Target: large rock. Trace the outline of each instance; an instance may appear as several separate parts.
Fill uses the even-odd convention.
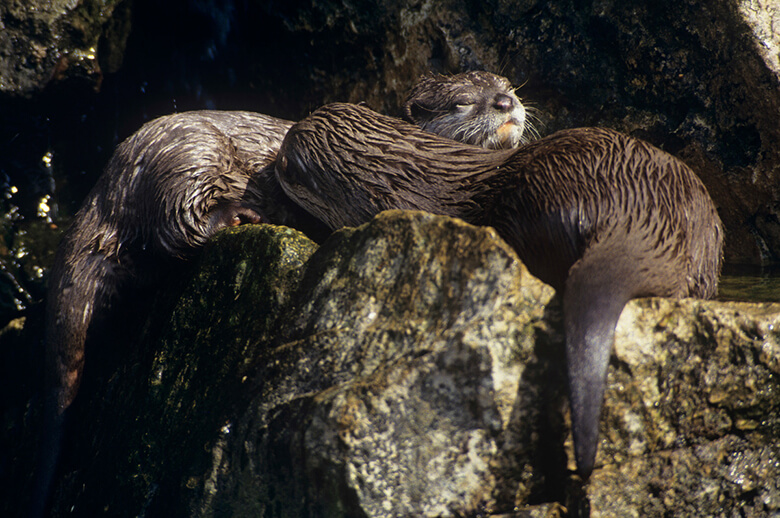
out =
[[[738,511],[742,517],[780,516],[780,333],[780,304],[730,304],[690,300],[647,299],[630,302],[619,320],[601,428],[602,441],[598,459],[600,466],[595,472],[587,489],[594,516],[731,516]]]
[[[301,235],[272,227],[250,227],[221,234],[206,252],[195,280],[184,291],[152,341],[141,345],[148,359],[130,362],[85,398],[74,435],[80,455],[70,457],[56,493],[58,515],[91,516],[99,512],[131,516],[459,516],[509,513],[513,516],[557,516],[590,506],[593,516],[666,516],[680,512],[712,516],[765,516],[780,512],[780,342],[780,306],[652,299],[630,302],[621,318],[609,378],[597,466],[589,485],[580,488],[571,470],[560,319],[553,291],[528,274],[511,249],[491,230],[421,213],[390,211],[359,228],[337,232],[316,251]]]
[[[190,477],[202,476],[204,467],[211,461],[204,447],[212,447],[217,433],[253,393],[249,379],[263,362],[263,349],[269,345],[284,317],[282,311],[296,287],[303,265],[317,246],[303,235],[288,228],[266,225],[237,227],[221,233],[207,245],[190,282],[179,288],[176,281],[161,284],[167,288],[151,306],[143,299],[150,320],[142,331],[130,332],[133,341],[121,336],[109,337],[87,349],[89,357],[80,394],[70,411],[72,428],[64,449],[61,483],[54,486],[54,516],[95,516],[102,513],[118,516],[134,516],[146,508],[156,516],[185,516],[177,493],[191,484]],[[125,351],[105,351],[125,345]]]
[[[492,230],[471,227],[459,221],[415,213],[392,212],[381,215],[363,228],[338,232],[312,257],[279,348],[266,357],[268,367],[257,374],[262,390],[243,416],[237,419],[224,448],[226,453],[214,467],[216,494],[197,501],[201,517],[250,511],[263,515],[303,516],[307,512],[327,516],[443,516],[513,508],[516,493],[521,503],[543,486],[548,461],[539,454],[545,386],[541,383],[551,366],[537,358],[534,349],[548,346],[537,334],[545,328],[541,318],[553,290],[531,277],[512,251]]]

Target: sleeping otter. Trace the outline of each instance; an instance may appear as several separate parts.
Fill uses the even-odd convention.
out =
[[[281,212],[268,194],[250,182],[250,178],[273,160],[276,150],[291,122],[246,112],[213,112],[205,111],[165,116],[149,122],[119,146],[98,182],[87,197],[61,242],[51,272],[47,303],[47,336],[50,388],[54,390],[58,412],[64,411],[75,397],[83,365],[83,346],[90,322],[114,296],[125,281],[135,275],[135,262],[140,254],[180,259],[188,258],[218,229],[244,222],[270,221],[269,215]]]
[[[417,209],[461,218],[476,225],[492,225],[517,252],[532,273],[562,293],[569,388],[577,469],[582,478],[590,476],[595,462],[599,420],[616,323],[625,304],[632,298],[648,296],[711,298],[716,292],[722,257],[722,226],[710,196],[696,175],[683,162],[645,142],[605,129],[587,128],[562,131],[515,150],[491,151],[441,138],[409,124],[356,105],[334,104],[321,108],[290,129],[277,156],[276,170],[281,186],[290,197],[333,229],[361,224],[386,209]]]

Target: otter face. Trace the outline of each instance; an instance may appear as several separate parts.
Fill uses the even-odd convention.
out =
[[[526,111],[507,79],[487,72],[473,71],[451,76],[424,76],[413,88],[404,106],[404,112],[407,119],[425,130],[447,138],[491,149],[507,149],[514,148],[525,142],[523,136],[526,129]]]

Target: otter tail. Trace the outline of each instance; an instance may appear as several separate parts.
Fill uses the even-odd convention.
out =
[[[107,306],[115,291],[118,284],[126,275],[124,267],[119,267],[115,258],[101,254],[91,254],[73,245],[73,235],[66,235],[55,260],[51,275],[47,301],[45,360],[45,377],[41,434],[33,482],[33,488],[29,516],[34,517],[44,516],[60,455],[67,412],[77,393],[81,380],[84,364],[84,351],[88,330],[93,324],[95,315]]]
[[[566,342],[566,361],[569,389],[573,439],[578,474],[585,480],[589,477],[594,467],[598,443],[599,423],[606,383],[607,369],[614,341],[616,324],[626,303],[640,292],[637,285],[637,262],[630,260],[628,256],[610,253],[596,245],[590,249],[570,270],[563,294],[563,308]]]
[[[49,501],[52,483],[59,459],[62,443],[64,420],[64,415],[57,411],[56,397],[52,394],[47,394],[44,404],[43,427],[39,451],[39,457],[36,464],[32,497],[30,503],[28,517],[33,518],[39,518],[43,517]]]

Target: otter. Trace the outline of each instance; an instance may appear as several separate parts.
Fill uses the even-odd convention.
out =
[[[151,285],[161,268],[172,261],[189,259],[217,230],[242,223],[274,222],[306,226],[300,219],[304,212],[287,199],[274,178],[272,164],[281,141],[292,122],[249,112],[199,111],[164,116],[147,123],[118,147],[61,240],[50,274],[46,305],[45,340],[46,349],[43,450],[40,454],[32,516],[42,515],[59,452],[64,414],[76,396],[82,376],[85,344],[90,328],[105,316],[109,307],[128,285]]]
[[[143,255],[186,260],[213,234],[225,226],[248,222],[270,222],[294,227],[322,238],[322,225],[289,199],[278,184],[272,167],[275,154],[292,122],[251,112],[194,111],[160,117],[148,123],[119,146],[63,238],[52,267],[47,307],[47,339],[52,387],[56,387],[57,411],[62,412],[75,397],[83,365],[83,345],[91,321],[119,290],[122,281],[138,273],[134,263]],[[483,71],[447,76],[424,76],[411,92],[405,109],[421,126],[492,147],[517,145],[525,128],[525,112],[506,79]],[[465,134],[453,132],[452,127],[458,123],[470,128]],[[468,102],[470,111],[461,110]],[[457,115],[445,116],[453,110]]]
[[[124,282],[136,274],[135,263],[144,255],[178,259],[187,259],[219,229],[244,222],[270,221],[268,214],[280,211],[273,198],[249,180],[271,162],[291,122],[253,113],[201,111],[164,116],[147,123],[119,146],[62,238],[51,272],[47,303],[46,343],[48,348],[50,387],[56,387],[56,406],[59,413],[69,406],[75,396],[84,362],[83,345],[92,319],[117,293]]]
[[[647,143],[608,129],[588,128],[564,130],[514,150],[493,151],[456,142],[421,130],[415,126],[356,105],[332,104],[321,108],[289,129],[277,156],[276,173],[282,188],[291,198],[333,229],[361,224],[386,209],[414,209],[461,218],[472,224],[492,226],[516,251],[530,272],[562,294],[568,384],[577,472],[586,481],[594,467],[607,370],[617,321],[627,301],[646,296],[711,298],[715,295],[722,261],[723,228],[708,191],[693,171],[678,159]]]
[[[528,141],[527,121],[526,110],[507,79],[485,71],[473,71],[449,76],[439,75],[423,75],[410,92],[403,106],[404,118],[425,130],[458,141],[491,149],[503,149],[514,148]]]

